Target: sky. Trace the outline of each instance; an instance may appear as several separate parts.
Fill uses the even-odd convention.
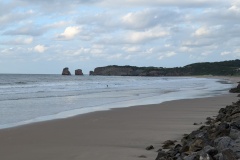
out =
[[[73,74],[75,69],[82,69],[84,74],[88,74],[90,70],[100,66],[115,65],[151,66],[160,67],[178,67],[197,62],[210,62],[239,59],[240,57],[240,0],[234,0],[141,0],[30,0],[0,0],[0,73],[55,74],[61,74],[63,68],[68,67]]]

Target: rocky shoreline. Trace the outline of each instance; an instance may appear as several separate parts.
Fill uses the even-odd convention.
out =
[[[180,143],[176,143],[177,141],[170,140],[164,141],[162,148],[158,149],[158,154],[155,160],[235,160],[240,159],[240,100],[238,101],[220,109],[218,115],[214,118],[208,117],[204,125],[194,123],[194,125],[201,125],[198,129],[194,131],[189,134],[185,134],[182,139]],[[239,93],[240,89],[240,84],[235,88],[230,90],[230,92]],[[155,148],[152,146],[148,146],[145,150],[150,150]]]
[[[157,67],[149,66],[151,67],[146,67],[128,66],[130,65],[122,66],[113,65],[102,67],[98,67],[93,70],[95,71],[91,71],[90,70],[89,75],[112,76],[189,76],[204,75],[208,75],[223,76],[223,75],[227,76],[240,75],[240,60],[236,59],[238,60],[226,61],[218,62],[214,62],[210,63],[210,62],[190,64],[182,67],[167,68],[161,67]]]
[[[89,72],[89,75],[94,76],[94,75],[99,76],[149,76],[153,77],[158,76],[195,76],[204,75],[225,76],[229,76],[240,75],[240,60],[236,58],[236,60],[217,62],[213,62],[197,63],[191,64],[181,67],[168,68],[160,67],[155,67],[151,66],[147,67],[141,67],[126,65],[125,66],[111,65],[103,67],[97,67],[92,71]],[[71,75],[70,70],[69,72],[68,67],[67,67],[62,70],[62,75]],[[81,69],[77,69],[76,71],[75,69],[75,75],[83,75],[83,74]]]

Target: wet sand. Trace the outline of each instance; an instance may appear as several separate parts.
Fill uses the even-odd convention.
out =
[[[198,123],[204,122],[206,118],[216,115],[219,109],[238,100],[237,94],[227,94],[218,97],[204,98],[172,101],[154,105],[135,106],[127,108],[113,109],[109,111],[101,111],[78,116],[70,118],[37,123],[18,127],[0,130],[0,159],[5,160],[92,160],[96,159],[101,160],[137,160],[142,159],[151,160],[155,159],[157,155],[156,150],[160,147],[162,142],[169,139],[179,140],[184,133],[189,133],[200,126],[193,125],[194,121]],[[146,152],[145,148],[152,144],[156,149]],[[140,158],[141,154],[147,158]]]

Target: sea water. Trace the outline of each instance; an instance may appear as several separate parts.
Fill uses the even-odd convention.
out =
[[[196,78],[186,77],[135,77],[103,76],[72,76],[50,75],[35,75],[13,74],[0,74],[0,128],[7,128],[35,122],[64,118],[95,111],[106,110],[113,108],[119,108],[139,105],[160,103],[166,101],[181,99],[185,99],[215,96],[227,93],[228,89],[232,87],[232,84],[228,83],[222,83],[217,79]]]

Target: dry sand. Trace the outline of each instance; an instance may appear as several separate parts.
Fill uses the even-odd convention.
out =
[[[147,160],[153,160],[157,156],[156,149],[151,151],[146,151],[145,147],[152,145],[159,148],[162,142],[169,139],[180,139],[183,133],[188,133],[200,126],[193,126],[193,122],[204,122],[206,117],[216,115],[219,109],[237,100],[236,94],[226,94],[218,97],[171,101],[160,104],[130,107],[131,108],[114,109],[110,111],[103,111],[91,113],[70,118],[38,123],[7,129],[0,130],[0,159],[3,160],[96,160],[139,160],[141,155],[145,155]]]

